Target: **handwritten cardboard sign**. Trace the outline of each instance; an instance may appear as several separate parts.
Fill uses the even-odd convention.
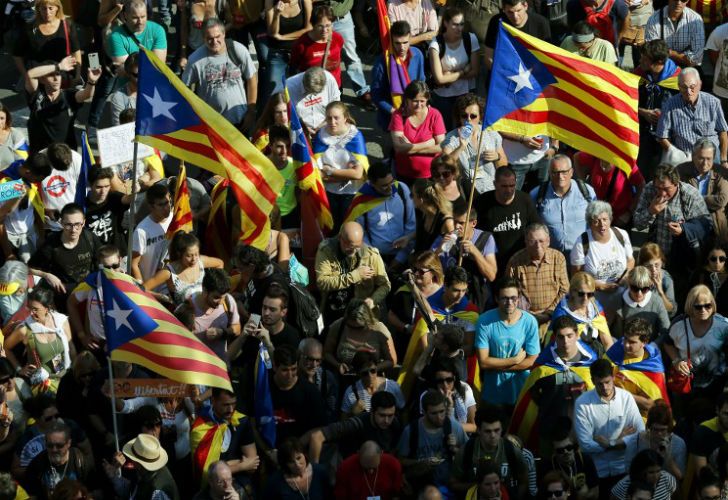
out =
[[[190,395],[191,389],[189,385],[167,379],[114,379],[114,396],[120,398],[146,397],[169,398],[185,397]]]

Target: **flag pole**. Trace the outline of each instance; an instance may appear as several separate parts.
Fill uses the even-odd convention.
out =
[[[467,233],[467,228],[469,225],[474,197],[476,181],[476,178],[481,159],[481,154],[483,138],[485,134],[485,130],[481,126],[480,134],[478,142],[476,158],[471,179],[471,187],[468,202],[468,206],[466,214],[465,224],[463,228],[463,238]],[[462,266],[463,254],[462,249],[459,253],[458,262],[458,266]]]
[[[116,408],[115,391],[111,358],[110,353],[108,353],[107,361],[109,379],[109,384],[111,396],[111,401],[112,419],[114,435],[115,449],[117,453],[120,451],[119,442],[119,437],[117,415]],[[102,324],[104,324],[104,331],[106,328],[104,313],[103,291],[101,279],[101,275],[104,271],[100,268],[97,272],[97,282],[96,291],[99,301],[99,305],[101,316]],[[108,349],[108,336],[105,330],[106,343]]]
[[[325,71],[326,69],[326,65],[329,53],[334,31],[332,26],[332,31],[326,43],[324,55],[322,59],[322,67]]]
[[[135,139],[134,144],[132,172],[132,183],[131,187],[132,195],[129,211],[129,220],[127,256],[127,274],[132,275],[132,263],[133,241],[133,233],[135,225],[134,218],[135,220],[135,212],[136,196],[137,192],[136,188],[138,149],[138,143]]]

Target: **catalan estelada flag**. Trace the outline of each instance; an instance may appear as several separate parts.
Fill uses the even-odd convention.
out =
[[[186,176],[186,167],[182,161],[177,178],[174,199],[174,206],[173,217],[165,235],[169,240],[179,231],[183,231],[189,233],[193,231],[193,220],[190,205],[190,198]]]
[[[634,71],[635,74],[641,77],[639,82],[640,86],[645,85],[658,85],[665,88],[677,91],[678,89],[678,76],[681,70],[669,57],[665,62],[663,69],[656,79],[652,79],[651,75],[645,73],[639,65]]]
[[[211,406],[203,406],[198,416],[192,424],[190,432],[190,443],[193,465],[193,472],[195,479],[201,482],[203,486],[207,483],[207,476],[210,465],[221,458],[225,434],[239,426],[246,416],[238,411],[234,412],[229,422],[216,420]]]
[[[44,220],[45,208],[40,192],[40,183],[30,183],[21,177],[20,170],[29,155],[19,156],[16,149],[16,160],[3,170],[0,171],[0,183],[17,180],[23,180],[26,186],[28,199],[42,222]]]
[[[345,222],[353,221],[362,215],[376,207],[387,200],[391,198],[391,195],[382,195],[373,188],[370,183],[365,183],[358,191],[347,211],[344,218]],[[398,181],[395,181],[392,190],[398,190],[399,186]]]
[[[269,215],[284,184],[283,178],[273,164],[259,151],[228,121],[197,96],[161,61],[150,50],[140,47],[139,68],[139,83],[136,120],[136,140],[230,180],[230,188],[242,213],[240,240],[260,249],[265,249],[269,245],[270,231]]]
[[[564,381],[573,387],[583,384],[584,390],[590,390],[594,387],[588,367],[599,358],[590,347],[578,339],[577,345],[581,358],[579,362],[566,365],[557,354],[555,343],[548,344],[540,353],[518,397],[511,420],[509,432],[518,435],[528,449],[538,453],[539,447],[539,437],[541,432],[550,432],[549,429],[544,429],[539,426],[543,420],[539,418],[540,404],[540,381],[559,374],[563,377]],[[547,406],[549,402],[544,402]]]
[[[188,384],[203,385],[232,390],[225,362],[223,361],[181,324],[176,318],[150,294],[140,288],[130,276],[107,269],[90,274],[85,280],[88,285],[97,289],[104,309],[104,323],[107,346],[111,359],[135,363],[172,380]]]
[[[615,385],[624,389],[634,395],[644,397],[652,400],[663,399],[669,405],[670,403],[667,390],[663,363],[660,351],[655,344],[650,343],[645,346],[646,358],[632,362],[625,360],[625,352],[622,338],[613,344],[606,352],[606,358],[618,368],[618,372],[615,377]],[[643,415],[646,421],[646,410]]]
[[[346,142],[344,149],[351,154],[356,161],[362,166],[365,173],[368,171],[369,165],[366,148],[366,143],[362,132],[357,129],[356,132],[351,139]],[[315,160],[320,163],[322,157],[328,148],[330,146],[323,141],[320,132],[314,136],[312,148]],[[351,134],[351,131],[346,133]]]
[[[415,319],[412,333],[399,374],[398,381],[406,400],[410,397],[416,379],[413,369],[415,364],[424,350],[427,346],[428,325],[424,318],[418,313]],[[443,323],[461,325],[468,335],[474,335],[473,328],[478,319],[479,313],[477,307],[465,297],[453,307],[446,311],[442,302],[442,288],[427,299],[433,313],[435,321]],[[473,389],[477,400],[481,390],[481,383],[477,355],[473,354],[466,360],[467,372],[467,381]]]
[[[491,127],[495,130],[531,136],[547,135],[608,162],[629,173],[636,162],[639,148],[639,129],[637,111],[639,77],[621,70],[609,64],[584,58],[542,41],[501,22],[496,45],[483,127]]]
[[[88,175],[95,162],[94,156],[88,141],[87,133],[83,130],[82,135],[82,148],[81,155],[82,159],[80,173],[77,182],[74,202],[83,208],[85,213],[86,208],[86,199],[88,187]]]
[[[230,181],[227,179],[221,179],[213,188],[210,194],[211,200],[211,208],[209,213],[205,236],[206,254],[219,258],[225,262],[226,270],[230,268],[232,250],[235,245],[231,238],[232,232],[231,221],[228,220],[227,197],[229,190]]]
[[[576,321],[579,335],[583,337],[587,337],[594,334],[593,330],[610,335],[610,333],[604,310],[599,302],[595,301],[596,315],[587,322],[582,316],[574,314],[568,306],[568,297],[564,297],[556,306],[552,315],[552,320],[548,328],[543,340],[544,345],[551,343],[551,337],[553,333],[552,324],[559,316],[567,315]]]
[[[400,58],[396,57],[392,50],[392,46],[390,28],[390,21],[385,0],[377,0],[377,8],[380,42],[389,80],[393,106],[399,108],[402,102],[402,96],[406,87],[410,84],[410,80],[407,67]]]

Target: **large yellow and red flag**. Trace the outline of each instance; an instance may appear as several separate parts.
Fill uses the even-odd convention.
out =
[[[483,127],[491,127],[495,130],[531,136],[547,135],[608,162],[629,173],[636,162],[639,146],[639,128],[637,112],[639,76],[621,70],[612,65],[582,57],[540,40],[501,22],[498,35]]]
[[[174,206],[173,217],[165,235],[170,240],[178,231],[193,232],[193,220],[190,205],[190,198],[186,176],[186,167],[182,161],[177,177],[174,201]]]
[[[284,184],[283,178],[273,164],[259,151],[228,121],[197,96],[161,61],[150,50],[140,47],[139,68],[139,83],[136,122],[136,140],[165,152],[182,160],[205,169],[230,181],[230,188],[241,211],[241,233],[238,240],[264,250],[269,245],[270,231],[269,215]]]

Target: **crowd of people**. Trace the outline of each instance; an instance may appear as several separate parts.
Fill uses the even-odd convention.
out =
[[[22,183],[21,196],[0,203],[0,499],[244,500],[249,499],[387,499],[728,500],[728,318],[728,215],[728,23],[718,1],[648,0],[503,0],[482,41],[469,30],[463,9],[432,0],[387,0],[392,52],[408,71],[401,95],[390,82],[391,65],[376,48],[376,6],[364,0],[90,1],[6,1],[1,12],[6,52],[13,56],[30,114],[25,134],[6,105],[0,104],[0,178]],[[630,172],[551,137],[481,130],[486,100],[479,92],[493,68],[499,21],[599,63],[632,67],[639,76],[639,157]],[[137,99],[154,99],[140,91],[140,44],[170,65],[186,85],[244,134],[286,180],[270,216],[272,229],[266,249],[239,242],[244,218],[225,180],[190,164],[186,175],[194,230],[170,234],[179,165],[156,149],[133,165],[94,166],[84,174],[80,126],[95,145],[100,129],[135,122]],[[100,269],[128,274],[226,365],[232,389],[192,385],[173,397],[130,397],[114,393],[114,380],[143,382],[160,376],[144,365],[108,359],[104,299],[87,277]],[[296,110],[326,191],[334,227],[312,256],[303,250],[315,235],[300,230],[304,212],[293,154],[290,114]],[[369,128],[357,126],[352,107],[377,123],[384,159],[368,153]],[[274,433],[261,409],[260,376],[268,377]],[[375,55],[369,76],[361,63]],[[344,86],[355,96],[342,101]],[[89,117],[76,120],[85,105]]]

